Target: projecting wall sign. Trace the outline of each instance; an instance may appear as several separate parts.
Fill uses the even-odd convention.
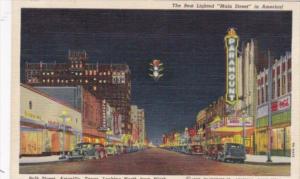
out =
[[[236,33],[236,31],[232,28],[230,28],[227,33],[227,34],[224,39],[225,40],[226,56],[226,102],[231,105],[234,105],[238,99],[238,95],[237,82],[238,84],[237,77],[237,66],[238,68],[237,62],[238,44],[239,38]]]

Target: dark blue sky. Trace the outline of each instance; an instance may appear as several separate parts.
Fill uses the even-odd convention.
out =
[[[224,36],[228,27],[235,27],[242,43],[254,37],[258,42],[261,51],[271,48],[273,56],[280,56],[291,49],[291,13],[287,12],[197,11],[125,10],[76,10],[22,9],[21,48],[21,65],[24,61],[33,62],[54,62],[66,62],[68,49],[84,49],[88,52],[90,62],[113,63],[128,63],[132,73],[132,103],[144,108],[146,113],[146,129],[149,138],[156,143],[160,140],[162,134],[173,129],[181,129],[194,125],[197,112],[224,94],[225,69]],[[163,78],[156,82],[148,76],[149,63],[155,58],[160,59],[164,64],[165,69]]]

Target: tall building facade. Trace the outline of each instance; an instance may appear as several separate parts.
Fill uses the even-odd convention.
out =
[[[75,51],[69,50],[68,55],[68,59],[66,63],[25,63],[25,83],[32,86],[74,86],[81,85],[88,90],[99,99],[104,99],[123,116],[123,120],[121,126],[123,134],[131,134],[132,126],[130,122],[130,112],[131,90],[131,73],[127,64],[110,64],[88,63],[88,56],[86,51]]]
[[[138,109],[137,113],[138,127],[139,144],[144,145],[145,143],[145,136],[146,138],[145,131],[145,116],[144,109]]]
[[[144,145],[145,143],[146,136],[145,125],[145,116],[144,109],[139,109],[137,105],[131,105],[131,123],[133,124],[132,133],[132,139],[134,143],[140,145]]]
[[[284,56],[280,57],[272,66],[272,101],[271,105],[272,119],[272,142],[271,149],[272,155],[290,156],[291,142],[291,134],[290,130],[291,122],[291,94],[292,96],[291,85],[292,72],[291,65],[291,53],[287,52]],[[257,102],[258,106],[257,107],[256,126],[255,127],[257,150],[257,154],[266,154],[268,147],[268,95],[268,69],[263,69],[257,76],[257,95],[258,93]]]

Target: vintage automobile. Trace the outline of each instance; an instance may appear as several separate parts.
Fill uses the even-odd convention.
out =
[[[203,155],[204,154],[204,150],[202,145],[191,145],[190,148],[190,153],[194,155]]]
[[[97,159],[101,158],[101,159],[106,157],[107,154],[106,153],[104,146],[100,144],[84,143],[78,143],[76,146],[72,151],[68,153],[67,158],[71,160],[77,159],[81,159],[81,160],[94,158]]]
[[[223,144],[209,144],[206,148],[205,154],[208,158],[213,160],[217,160],[219,151],[222,151],[223,149]]]
[[[218,153],[218,157],[216,158],[220,161],[226,162],[228,161],[244,163],[244,162],[246,158],[246,153],[245,148],[242,144],[230,143],[226,143],[222,149]]]
[[[105,148],[107,155],[112,156],[117,155],[118,154],[117,147],[115,145],[111,144],[107,145],[106,144]]]

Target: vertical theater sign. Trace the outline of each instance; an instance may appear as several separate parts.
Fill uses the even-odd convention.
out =
[[[225,40],[226,56],[226,102],[231,105],[233,105],[237,102],[238,98],[237,79],[237,71],[238,67],[237,62],[238,44],[239,38],[236,33],[236,31],[232,28],[230,28],[227,33],[227,34],[224,39]]]

